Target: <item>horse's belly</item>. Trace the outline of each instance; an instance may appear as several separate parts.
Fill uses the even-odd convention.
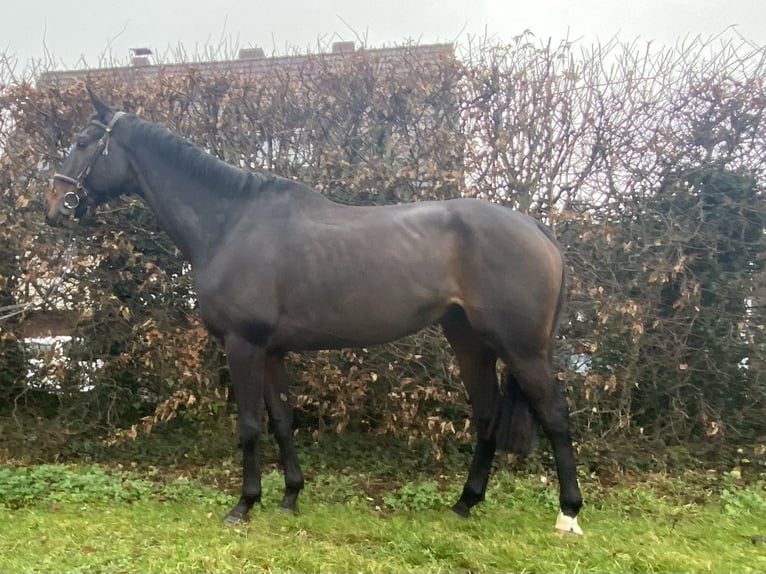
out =
[[[376,308],[349,310],[349,314],[328,315],[322,312],[308,313],[302,317],[287,317],[281,318],[270,340],[270,346],[286,350],[314,350],[365,346],[386,343],[416,332],[438,321],[446,312],[450,304],[449,300],[408,310]]]

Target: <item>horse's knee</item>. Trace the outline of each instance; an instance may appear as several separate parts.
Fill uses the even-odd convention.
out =
[[[250,415],[239,415],[237,419],[237,426],[239,441],[242,446],[254,443],[259,438],[263,431],[263,422]]]

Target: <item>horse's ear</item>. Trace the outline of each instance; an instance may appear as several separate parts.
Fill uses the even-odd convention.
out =
[[[91,99],[93,105],[99,117],[103,119],[110,115],[113,110],[97,96],[93,92],[90,87],[91,86],[86,86],[86,89]]]

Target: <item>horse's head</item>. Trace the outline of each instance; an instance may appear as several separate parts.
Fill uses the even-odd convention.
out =
[[[97,205],[118,194],[129,181],[130,173],[127,157],[123,149],[115,140],[113,133],[124,113],[116,111],[102,101],[89,91],[96,112],[90,119],[84,130],[76,136],[73,146],[63,162],[59,171],[53,177],[53,184],[45,193],[47,204],[46,222],[53,225],[60,224],[63,218],[78,218],[85,214],[89,204]]]

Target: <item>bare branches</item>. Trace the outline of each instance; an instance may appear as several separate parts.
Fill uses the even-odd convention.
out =
[[[570,320],[563,328],[559,377],[568,388],[578,427],[603,436],[630,432],[682,438],[763,432],[764,382],[758,375],[766,346],[764,274],[766,63],[765,51],[745,42],[690,39],[669,50],[616,40],[589,47],[566,41],[553,46],[524,33],[507,46],[490,39],[470,39],[457,60],[447,50],[415,46],[394,51],[359,50],[339,58],[331,54],[268,59],[250,69],[240,63],[209,68],[201,60],[234,53],[232,43],[196,58],[179,49],[169,60],[188,59],[188,65],[164,63],[149,68],[91,71],[71,81],[33,83],[8,56],[0,61],[0,308],[21,309],[57,275],[50,229],[42,233],[39,196],[62,153],[90,111],[83,90],[83,77],[109,102],[180,132],[222,159],[245,168],[269,170],[307,182],[337,200],[352,203],[386,203],[474,195],[528,211],[554,226],[570,260]],[[142,205],[132,202],[97,213],[98,225],[86,227],[58,306],[69,313],[84,356],[105,362],[92,408],[111,423],[125,424],[135,409],[120,410],[121,401],[141,404],[147,426],[173,416],[180,409],[201,413],[220,408],[225,400],[217,388],[221,361],[196,322],[190,275]],[[391,346],[293,358],[296,372],[305,374],[299,404],[316,428],[341,428],[352,423],[380,432],[407,432],[439,444],[447,437],[465,438],[468,412],[449,353],[438,334],[429,332]],[[3,338],[21,340],[27,315],[9,320]],[[567,367],[575,354],[588,369]],[[0,354],[0,371],[9,367]]]

